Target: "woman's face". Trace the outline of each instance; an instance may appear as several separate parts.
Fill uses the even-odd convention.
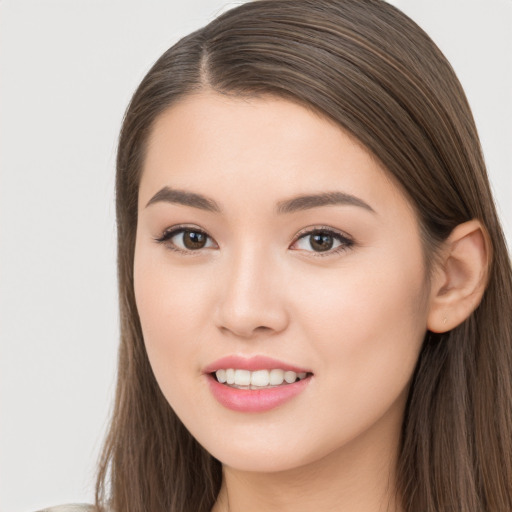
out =
[[[235,468],[258,471],[276,471],[299,467],[329,455],[361,453],[369,448],[379,451],[396,445],[402,421],[407,389],[426,330],[429,297],[417,219],[403,194],[368,152],[334,123],[297,104],[276,98],[241,99],[204,91],[183,99],[159,117],[150,138],[139,191],[139,217],[135,255],[135,294],[149,360],[165,397],[193,436],[221,462]]]

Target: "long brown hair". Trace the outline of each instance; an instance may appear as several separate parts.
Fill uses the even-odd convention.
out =
[[[360,140],[395,178],[409,198],[419,217],[427,259],[458,224],[478,218],[488,231],[493,255],[487,288],[479,307],[458,327],[442,335],[427,332],[412,382],[404,418],[398,465],[397,495],[406,512],[510,512],[512,508],[512,272],[504,238],[495,210],[475,125],[465,95],[450,65],[429,37],[409,18],[382,0],[259,0],[236,7],[180,41],[162,55],[140,84],[127,110],[120,137],[117,161],[118,260],[121,330],[117,389],[113,414],[100,465],[96,495],[97,505],[110,504],[116,512],[208,512],[213,506],[221,484],[221,463],[208,454],[185,429],[160,391],[147,358],[134,298],[133,273],[138,187],[148,136],[158,115],[185,96],[207,88],[225,94],[257,96],[269,94],[298,102],[333,120]]]

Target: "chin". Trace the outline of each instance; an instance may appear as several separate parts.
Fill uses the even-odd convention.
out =
[[[217,459],[225,466],[243,472],[266,473],[273,473],[289,471],[305,465],[307,463],[296,456],[297,454],[293,455],[288,453],[281,453],[276,450],[272,456],[268,455],[263,455],[253,450],[238,451],[234,450],[218,454]]]
[[[263,438],[260,434],[257,438],[250,434],[246,436],[224,435],[214,439],[210,438],[201,444],[207,451],[225,466],[240,471],[266,473],[271,473],[289,471],[312,463],[322,458],[330,452],[330,447],[312,445],[308,446],[304,439],[311,439],[310,436],[294,439],[289,436],[279,436]]]

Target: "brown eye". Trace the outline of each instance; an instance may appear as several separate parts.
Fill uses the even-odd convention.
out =
[[[208,236],[203,233],[196,231],[191,231],[185,230],[187,231],[183,231],[182,238],[183,244],[187,250],[192,250],[199,249],[203,248],[206,244]]]
[[[339,232],[328,229],[314,229],[301,235],[296,241],[291,248],[297,250],[297,249],[312,253],[326,253],[321,255],[335,254],[350,248],[354,245],[354,241],[348,237]]]
[[[321,252],[329,250],[333,247],[334,241],[333,237],[329,234],[325,233],[314,233],[316,234],[311,234],[309,238],[310,238],[309,242],[311,246],[314,251]]]
[[[177,227],[178,228],[168,230],[159,238],[156,241],[165,245],[171,249],[180,252],[198,251],[202,249],[217,248],[217,246],[211,237],[203,231],[196,229]]]

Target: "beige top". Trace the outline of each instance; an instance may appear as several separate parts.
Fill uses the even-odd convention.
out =
[[[93,512],[94,508],[93,505],[87,504],[68,504],[66,505],[62,505],[46,508],[37,512]]]

